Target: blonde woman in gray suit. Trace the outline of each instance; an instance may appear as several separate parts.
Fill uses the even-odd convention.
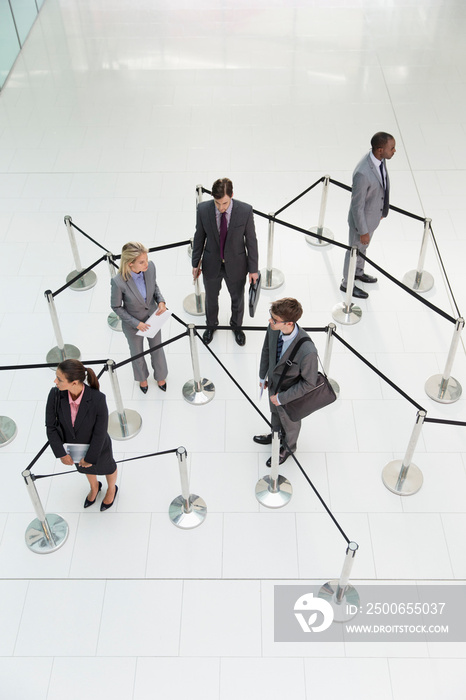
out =
[[[131,357],[143,352],[143,336],[136,335],[138,330],[145,331],[151,327],[145,322],[155,311],[157,316],[166,311],[165,301],[156,281],[156,271],[154,263],[148,260],[148,250],[140,242],[129,242],[123,246],[121,256],[119,272],[111,281],[111,305],[113,310],[122,319],[122,329],[127,339]],[[150,354],[154,377],[160,389],[166,391],[166,377],[168,372],[164,349],[160,348]],[[132,361],[134,378],[139,384],[141,391],[145,394],[148,390],[148,384],[147,380],[149,373],[144,356]],[[161,331],[152,338],[148,338],[149,347],[155,347],[161,343]]]

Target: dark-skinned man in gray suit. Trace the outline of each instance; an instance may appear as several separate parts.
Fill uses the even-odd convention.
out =
[[[386,166],[386,161],[392,158],[396,151],[396,144],[393,136],[385,132],[377,132],[371,139],[371,150],[358,164],[353,173],[351,202],[348,216],[349,232],[349,246],[356,246],[361,253],[365,254],[373,235],[381,220],[387,216],[389,211],[389,195],[390,183]],[[364,273],[364,259],[358,256],[357,261],[355,279],[367,283],[376,283],[378,279]],[[346,293],[347,287],[347,278],[351,251],[347,250],[345,257],[342,280],[340,290]],[[351,296],[364,299],[368,297],[368,292],[354,285]]]
[[[258,280],[258,251],[252,206],[233,198],[233,183],[227,178],[215,180],[212,189],[213,200],[198,203],[196,230],[193,243],[192,262],[194,280],[203,272],[205,292],[206,320],[207,328],[203,335],[204,343],[210,343],[218,323],[218,299],[223,279],[226,284],[231,297],[231,313],[230,324],[238,345],[244,346],[246,339],[241,327],[244,313],[244,289],[248,273],[250,284]]]

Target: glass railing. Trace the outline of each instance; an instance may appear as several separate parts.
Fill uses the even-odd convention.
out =
[[[0,88],[1,90],[15,61],[37,17],[39,10],[43,4],[44,0],[0,0]]]

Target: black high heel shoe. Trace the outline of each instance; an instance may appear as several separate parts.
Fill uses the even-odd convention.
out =
[[[166,382],[162,385],[158,384],[158,388],[164,392],[166,392],[167,388],[167,384]]]
[[[148,385],[144,386],[139,385],[139,387],[142,393],[145,394],[148,392]]]
[[[95,499],[91,501],[86,497],[84,504],[84,508],[87,508],[95,503],[97,497],[97,495]],[[98,485],[99,483],[98,492],[99,493],[102,488],[102,484],[99,480]]]
[[[115,501],[118,491],[118,487],[119,486],[115,485],[115,494],[114,498],[110,504],[106,504],[102,501],[100,509],[101,512],[106,510],[112,507]]]

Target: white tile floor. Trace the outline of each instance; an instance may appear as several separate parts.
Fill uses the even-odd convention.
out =
[[[42,362],[55,341],[43,292],[60,288],[74,267],[63,221],[65,214],[92,237],[117,254],[125,241],[138,238],[151,247],[186,240],[193,235],[196,184],[209,188],[216,177],[231,176],[237,196],[263,212],[276,211],[326,173],[345,185],[375,130],[388,130],[396,136],[398,152],[390,164],[393,205],[430,218],[460,312],[466,307],[465,158],[466,83],[464,37],[466,9],[462,0],[348,0],[162,1],[47,0],[0,97],[0,238],[3,266],[0,282],[0,367]],[[273,640],[273,584],[309,581],[321,583],[339,575],[345,542],[294,462],[282,467],[295,489],[290,505],[275,513],[258,504],[253,493],[268,453],[250,439],[266,425],[205,348],[199,348],[201,373],[216,384],[215,401],[197,409],[183,401],[181,387],[192,375],[186,337],[166,347],[170,372],[165,396],[153,384],[143,398],[125,365],[118,374],[125,406],[141,413],[144,427],[135,439],[113,443],[118,460],[186,445],[193,491],[207,500],[208,518],[198,530],[182,531],[170,524],[166,509],[180,489],[174,455],[124,463],[119,471],[120,494],[113,510],[105,514],[82,510],[86,482],[76,475],[40,480],[36,484],[46,510],[64,515],[71,533],[63,549],[42,558],[25,548],[24,533],[34,513],[20,474],[45,442],[42,411],[53,374],[47,369],[0,371],[0,413],[16,420],[17,439],[0,449],[0,696],[6,700],[109,698],[135,700],[184,694],[200,699],[345,697],[360,700],[463,700],[466,677],[464,644],[284,644]],[[380,474],[386,462],[403,457],[415,421],[415,409],[335,339],[330,373],[342,387],[340,401],[304,423],[297,457],[346,533],[360,545],[353,572],[353,580],[465,581],[466,427],[425,424],[414,457],[425,480],[420,493],[403,499],[384,488]],[[379,275],[357,326],[337,326],[337,333],[435,417],[465,421],[465,399],[446,407],[425,396],[424,381],[444,369],[454,326]],[[274,265],[285,273],[285,285],[271,292],[263,291],[257,318],[246,323],[265,327],[270,300],[287,295],[299,297],[305,309],[304,326],[325,327],[338,300],[343,251],[336,246],[319,250],[307,245],[302,234],[276,225]],[[84,360],[128,357],[125,338],[109,329],[109,273],[101,262],[96,287],[80,294],[67,289],[55,299],[65,342],[79,346]],[[398,278],[417,265],[423,224],[393,211],[376,233],[368,256]],[[262,332],[249,331],[245,348],[239,351],[230,333],[217,333],[211,347],[257,405],[257,374]],[[172,310],[186,322],[197,322],[183,311],[183,299],[193,291],[186,247],[156,253],[159,283]],[[320,185],[279,217],[305,229],[318,224]],[[424,264],[436,281],[425,299],[457,318],[432,244]],[[348,192],[331,186],[325,224],[345,244]],[[83,266],[97,260],[103,251],[77,233]],[[256,216],[262,268],[266,263],[267,221]],[[452,374],[466,385],[466,357],[461,343]],[[50,473],[57,465],[48,450],[33,467],[36,474]],[[175,337],[184,330],[173,318],[163,337]],[[221,298],[221,323],[228,322],[228,297]],[[107,374],[101,384],[114,410]],[[314,333],[315,342],[323,355],[324,334]]]

